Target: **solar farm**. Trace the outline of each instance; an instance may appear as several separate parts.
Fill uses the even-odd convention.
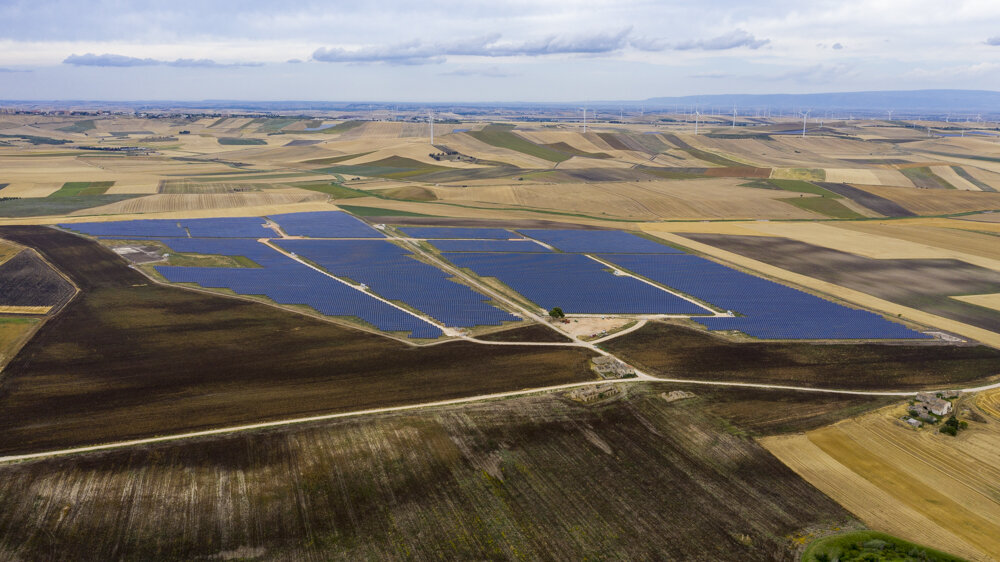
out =
[[[602,230],[522,229],[443,227],[399,227],[407,242],[426,241],[448,262],[469,273],[473,280],[495,279],[542,312],[558,307],[570,315],[623,315],[690,317],[712,331],[738,331],[759,339],[918,339],[930,337],[870,312],[853,309],[765,279],[739,271],[629,232]],[[444,336],[449,328],[465,329],[519,322],[522,318],[498,300],[454,279],[449,273],[365,223],[342,211],[275,214],[265,218],[167,219],[65,224],[61,227],[104,239],[157,241],[176,253],[247,258],[258,267],[201,267],[161,265],[152,266],[167,281],[267,298],[280,305],[305,305],[326,316],[356,318],[384,332],[408,333],[409,338],[432,339]]]

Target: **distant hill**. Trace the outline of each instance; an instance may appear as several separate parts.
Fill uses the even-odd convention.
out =
[[[730,108],[734,105],[743,108],[751,108],[831,110],[920,112],[968,112],[995,113],[1000,112],[1000,92],[979,90],[913,90],[909,91],[879,91],[797,94],[733,94],[651,98],[642,102],[630,102],[629,106],[641,103],[651,109],[695,106]]]

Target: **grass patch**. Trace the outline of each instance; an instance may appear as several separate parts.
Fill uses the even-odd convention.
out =
[[[428,201],[436,201],[437,197],[434,192],[426,188],[419,186],[413,185],[377,190],[370,192],[378,197],[399,200],[427,202]]]
[[[262,133],[276,132],[286,127],[299,121],[297,118],[260,118],[253,121],[262,125],[257,128],[257,132]]]
[[[114,185],[115,181],[102,181],[100,182],[67,182],[57,191],[49,195],[49,197],[65,197],[86,196],[103,195],[110,187]]]
[[[0,134],[0,138],[21,139],[26,141],[33,145],[59,145],[72,143],[73,141],[30,135],[17,134],[17,135]]]
[[[799,197],[797,198],[785,198],[779,200],[804,210],[817,213],[831,218],[840,219],[854,219],[865,218],[864,216],[846,207],[839,201],[825,197]]]
[[[221,145],[267,145],[266,141],[262,139],[239,137],[220,137],[217,142]]]
[[[329,157],[307,160],[300,163],[305,164],[313,164],[320,165],[333,164],[352,159],[364,156],[372,152],[364,152],[366,153],[353,154]]]
[[[193,267],[245,268],[260,268],[261,266],[248,258],[241,256],[208,255],[185,253],[168,253],[167,264],[172,266]]]
[[[397,156],[393,156],[364,164],[335,166],[314,171],[330,174],[339,174],[370,177],[381,177],[391,179],[403,179],[436,172],[449,170],[452,168],[431,165],[408,158]]]
[[[824,169],[820,168],[775,168],[772,175],[773,179],[801,180],[804,181],[825,181],[826,177],[826,173]]]
[[[604,152],[595,153],[583,151],[576,148],[564,142],[560,142],[556,143],[538,145],[571,155],[599,159],[609,159],[614,157]]]
[[[0,217],[6,217],[10,218],[21,217],[62,215],[88,208],[101,206],[141,196],[141,194],[119,194],[117,195],[74,196],[38,198],[26,198],[4,201],[0,201]]]
[[[303,131],[301,132],[309,133],[313,132],[327,134],[342,133],[358,127],[365,123],[365,121],[355,120],[350,120],[338,124],[334,126],[317,131]]]
[[[469,131],[465,133],[487,144],[516,151],[552,162],[561,162],[569,159],[573,156],[564,152],[533,143],[522,137],[511,132],[513,126],[499,125],[490,125],[479,131]]]
[[[327,194],[334,199],[345,199],[365,197],[371,196],[370,194],[361,190],[353,189],[332,181],[330,182],[306,182],[291,184],[295,187]]]
[[[926,562],[963,562],[964,559],[880,532],[872,531],[856,531],[817,539],[809,545],[801,558],[801,562],[829,562],[835,560],[842,562],[878,562],[882,561],[889,562],[912,560]]]
[[[836,199],[841,198],[841,196],[831,191],[806,181],[798,180],[768,179],[767,181],[776,187],[783,190],[793,192],[814,194],[829,198]]]
[[[430,215],[408,211],[364,206],[344,205],[337,205],[340,209],[357,216],[391,216],[414,217],[432,217],[435,215]]]
[[[900,172],[914,183],[916,187],[932,189],[957,189],[942,178],[931,171],[929,167],[922,166],[918,167],[899,168]]]
[[[75,122],[73,125],[68,126],[57,129],[59,131],[77,133],[83,133],[96,128],[95,121],[91,119],[92,120],[83,120]]]

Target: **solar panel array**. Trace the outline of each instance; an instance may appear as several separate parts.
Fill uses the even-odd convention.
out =
[[[620,231],[564,230],[544,230],[528,229],[518,231],[527,236],[546,243],[564,252],[573,253],[631,253],[642,254],[646,253],[677,254],[683,253],[682,251],[632,234]]]
[[[357,317],[381,330],[392,332],[410,332],[410,338],[435,338],[443,335],[438,327],[319,272],[255,241],[247,239],[163,239],[162,242],[175,251],[217,255],[244,256],[259,264],[262,268],[237,268],[158,266],[154,268],[169,281],[176,283],[192,283],[211,288],[226,288],[243,295],[263,295],[280,304],[308,305],[324,315]]]
[[[470,269],[484,277],[495,277],[544,309],[559,307],[566,313],[625,314],[706,314],[711,312],[691,302],[632,277],[616,276],[606,270],[606,266],[583,255],[557,253],[523,254],[469,253],[448,253],[444,256],[457,266]]]
[[[316,212],[293,213],[270,215],[269,217],[280,225],[283,231],[289,235],[316,238],[381,238],[385,236],[360,220],[342,211],[320,211]]]
[[[699,257],[686,255],[605,255],[601,257],[626,269],[720,307],[744,315],[740,317],[695,318],[698,322],[713,330],[737,330],[761,339],[913,339],[931,337],[867,311],[852,309],[768,280],[741,272]]]
[[[489,252],[522,253],[551,252],[551,250],[531,240],[435,240],[430,243],[443,252]]]
[[[507,230],[498,228],[473,228],[451,227],[407,227],[398,229],[411,238],[434,239],[495,239],[500,240],[516,238],[520,238],[520,236]]]
[[[516,317],[489,304],[486,297],[466,286],[449,280],[449,275],[437,268],[413,258],[413,254],[387,241],[379,240],[284,240],[277,242],[281,247],[314,262],[333,274],[366,284],[377,294],[389,300],[400,300],[449,326],[468,327],[480,325],[499,325],[506,321],[517,321]]]
[[[275,231],[264,226],[264,219],[257,217],[233,217],[227,218],[191,219],[181,220],[182,226],[186,227],[192,237],[215,238],[272,238],[277,235]]]

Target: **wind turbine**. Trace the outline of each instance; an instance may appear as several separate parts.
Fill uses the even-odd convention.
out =
[[[888,115],[888,119],[891,123],[892,119],[892,116],[893,110],[889,109],[891,110],[887,110]]]
[[[803,121],[802,138],[805,138],[806,134],[807,117],[808,117],[809,110],[806,111],[801,113],[803,117]]]
[[[734,105],[733,110],[732,130],[733,129],[735,129],[736,123],[737,110],[736,105]]]
[[[697,109],[695,109],[696,121],[694,134],[697,135],[698,133],[698,128],[700,115],[700,111]]]
[[[430,144],[434,145],[434,119],[433,114],[429,109],[428,113],[428,117],[430,132]]]
[[[587,110],[584,106],[584,108],[581,108],[583,112],[583,133],[585,134],[587,131]]]

